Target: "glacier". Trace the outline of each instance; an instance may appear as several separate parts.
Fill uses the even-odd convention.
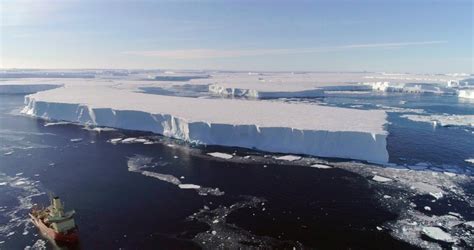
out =
[[[81,124],[151,132],[197,144],[230,146],[255,149],[272,152],[301,154],[325,157],[347,158],[379,163],[388,163],[388,153],[386,147],[387,132],[383,129],[387,119],[385,111],[375,110],[359,110],[303,104],[291,104],[244,100],[214,99],[204,99],[154,95],[134,92],[127,88],[120,89],[106,85],[99,85],[92,87],[71,84],[64,87],[25,96],[24,114],[51,120],[75,122]]]

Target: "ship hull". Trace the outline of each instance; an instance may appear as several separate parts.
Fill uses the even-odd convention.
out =
[[[49,238],[59,243],[77,243],[78,241],[78,234],[77,229],[74,229],[69,231],[65,233],[59,233],[50,228],[44,224],[44,222],[40,219],[31,214],[30,215],[31,219],[33,223],[40,231],[42,233]]]

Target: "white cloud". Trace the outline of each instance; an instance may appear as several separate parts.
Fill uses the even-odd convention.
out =
[[[356,49],[363,49],[380,48],[384,49],[393,48],[400,48],[412,46],[434,45],[447,43],[447,41],[423,41],[421,42],[408,42],[386,43],[358,44],[335,46],[310,48],[278,49],[243,49],[237,50],[215,49],[190,49],[168,50],[153,50],[131,51],[125,51],[121,53],[123,54],[150,57],[157,57],[171,59],[199,59],[222,58],[229,58],[251,56],[274,55],[312,53]]]

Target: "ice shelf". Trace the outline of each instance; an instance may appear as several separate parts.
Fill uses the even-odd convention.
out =
[[[43,83],[39,84],[35,84],[9,83],[0,83],[0,94],[29,94],[52,89],[61,87],[64,85],[60,84],[49,84]]]
[[[388,153],[386,149],[386,140],[387,132],[383,129],[386,122],[386,112],[378,110],[359,110],[303,104],[293,104],[245,100],[217,99],[204,99],[155,95],[135,92],[127,88],[119,88],[109,85],[82,86],[77,84],[71,84],[64,87],[25,96],[26,106],[22,113],[51,120],[68,121],[82,124],[152,132],[194,143],[213,145],[233,146],[258,149],[265,151],[356,159],[384,163],[388,161]]]

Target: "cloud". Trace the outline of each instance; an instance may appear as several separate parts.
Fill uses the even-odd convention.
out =
[[[308,48],[270,49],[243,49],[237,50],[215,49],[190,49],[168,50],[152,50],[130,51],[125,51],[121,53],[123,54],[150,57],[155,57],[171,59],[201,59],[224,58],[230,58],[252,56],[277,55],[310,53],[315,53],[333,51],[357,49],[365,49],[380,48],[385,49],[396,48],[400,48],[412,46],[418,46],[429,45],[444,44],[448,41],[423,41],[421,42],[407,42],[385,43],[358,44],[335,46]]]

